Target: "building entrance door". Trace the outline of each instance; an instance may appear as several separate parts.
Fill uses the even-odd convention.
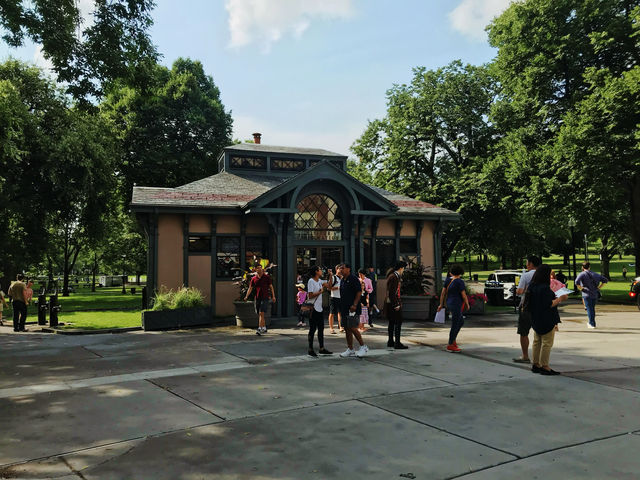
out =
[[[297,258],[296,262],[297,268],[297,274],[303,275],[307,274],[311,266],[317,265],[325,270],[329,268],[334,269],[335,265],[343,261],[344,248],[342,246],[336,247],[315,247],[299,246],[297,249]]]

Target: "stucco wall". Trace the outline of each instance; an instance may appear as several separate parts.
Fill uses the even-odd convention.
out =
[[[435,223],[431,221],[425,221],[424,224],[421,237],[421,263],[426,266],[435,266],[434,253],[434,249],[433,234],[435,227]]]
[[[382,236],[395,236],[395,221],[387,219],[380,219],[377,232],[377,236],[381,237]]]
[[[256,216],[249,216],[246,221],[246,231],[247,235],[258,234],[269,234],[269,227],[268,222],[265,216],[262,215],[258,217]]]
[[[228,282],[216,282],[216,296],[215,315],[222,316],[235,315],[235,308],[233,301],[238,297],[238,287],[231,282],[227,281]]]
[[[183,283],[183,232],[184,216],[175,214],[177,215],[165,214],[158,217],[158,247],[157,284],[158,288],[165,287],[171,289],[176,289],[181,287]]]
[[[210,304],[211,278],[211,258],[208,256],[197,255],[199,256],[189,256],[189,286],[197,288],[204,294],[206,304]]]
[[[411,237],[415,237],[417,233],[416,225],[416,221],[412,220],[404,220],[403,223],[401,230],[401,236]]]
[[[189,231],[199,233],[210,233],[210,220],[209,216],[203,215],[191,215],[189,219]]]
[[[241,228],[241,223],[240,216],[233,216],[230,215],[226,216],[218,216],[217,218],[216,233],[225,233],[230,234],[235,233],[240,234]]]

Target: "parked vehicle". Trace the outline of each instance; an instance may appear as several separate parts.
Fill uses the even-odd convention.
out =
[[[487,282],[496,282],[503,285],[504,291],[504,302],[513,303],[513,296],[517,293],[515,293],[517,285],[524,271],[514,270],[497,270],[489,275]]]
[[[632,282],[630,287],[630,291],[629,294],[631,298],[635,300],[638,307],[640,310],[640,277],[636,277]]]

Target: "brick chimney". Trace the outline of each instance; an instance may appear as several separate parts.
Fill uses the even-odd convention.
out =
[[[258,132],[251,134],[253,135],[254,143],[256,144],[260,144],[261,142],[261,133],[256,133]]]

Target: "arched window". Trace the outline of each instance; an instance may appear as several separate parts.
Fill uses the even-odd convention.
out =
[[[308,240],[342,240],[342,218],[340,209],[335,201],[327,195],[321,194],[313,194],[306,197],[298,204],[295,216],[295,234],[297,239]]]

